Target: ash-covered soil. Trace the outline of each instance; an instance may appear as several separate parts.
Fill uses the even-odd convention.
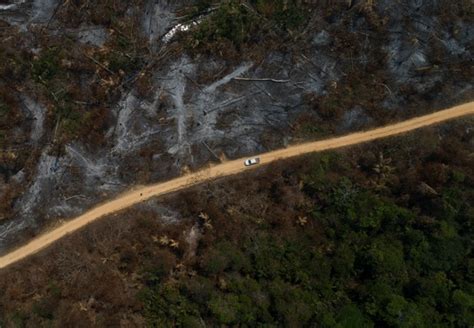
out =
[[[5,63],[1,69],[0,124],[0,250],[3,251],[62,219],[73,217],[96,204],[136,185],[164,180],[215,161],[255,154],[307,139],[313,139],[376,126],[473,99],[472,50],[474,31],[472,5],[428,0],[378,1],[352,1],[338,5],[315,5],[304,8],[306,20],[299,29],[279,28],[277,32],[247,38],[246,45],[236,47],[224,39],[222,45],[195,46],[191,34],[220,10],[201,13],[198,26],[176,35],[168,42],[163,42],[163,36],[183,20],[184,14],[196,1],[137,0],[132,3],[117,1],[60,2],[53,0],[0,1],[1,55]]]

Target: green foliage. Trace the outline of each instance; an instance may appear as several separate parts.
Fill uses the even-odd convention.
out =
[[[202,264],[202,268],[210,275],[214,275],[222,272],[227,269],[230,269],[234,271],[240,271],[244,272],[247,271],[250,265],[249,261],[241,251],[241,250],[236,247],[232,244],[226,241],[222,241],[216,245],[215,249],[208,253],[204,259]]]
[[[248,42],[251,35],[257,27],[257,17],[238,2],[232,1],[228,1],[220,5],[216,11],[212,14],[210,18],[203,21],[195,31],[193,36],[195,45],[199,45],[209,43],[219,42],[224,39],[231,41],[237,48],[243,43]]]
[[[198,0],[192,9],[191,15],[197,15],[204,12],[208,10],[215,1],[216,0]]]
[[[55,282],[51,282],[48,287],[48,294],[43,297],[36,302],[33,306],[32,312],[44,319],[51,320],[54,318],[54,314],[60,299],[61,295],[61,290]]]
[[[462,171],[456,169],[454,170],[453,170],[451,174],[452,176],[453,181],[457,183],[461,183],[465,181],[466,176],[465,175]]]
[[[164,284],[160,284],[151,289],[145,291],[141,296],[145,306],[146,315],[149,319],[150,326],[155,327],[166,327],[175,325],[179,327],[187,327],[186,324],[191,322],[196,323],[199,316],[199,312],[195,305],[184,296],[181,294],[179,289],[172,285]]]
[[[188,300],[192,300],[196,306],[192,308],[202,314],[209,311],[217,324],[222,325],[244,324],[250,326],[261,324],[272,324],[283,321],[291,325],[300,325],[310,323],[315,313],[315,301],[320,297],[310,289],[318,281],[328,281],[330,274],[330,267],[310,265],[314,260],[316,254],[305,252],[309,244],[294,241],[285,241],[280,245],[267,236],[261,235],[257,240],[248,240],[240,250],[226,242],[219,243],[206,259],[203,266],[205,275],[221,274],[221,291],[212,291],[215,286],[209,279],[193,278],[183,281],[181,288],[173,288],[171,293],[169,288],[148,289],[145,297],[150,320],[156,322],[179,321],[181,315],[197,314],[189,310]],[[250,263],[242,263],[243,253]],[[165,312],[163,302],[171,303]],[[269,308],[273,308],[277,312],[273,315]],[[247,272],[244,277],[240,272]],[[229,275],[223,272],[229,270]],[[328,291],[330,286],[326,285]]]
[[[294,29],[300,27],[306,18],[305,12],[302,5],[297,3],[299,1],[291,0],[251,0],[250,3],[253,4],[259,13],[268,19],[272,20],[279,28],[284,29]]]
[[[210,50],[224,46],[226,42],[230,42],[236,49],[240,49],[244,45],[255,44],[265,36],[267,37],[271,32],[280,34],[286,31],[300,28],[306,19],[306,12],[301,4],[299,6],[296,1],[272,0],[253,0],[248,3],[236,0],[228,0],[217,4],[217,9],[207,18],[202,21],[192,34],[192,41],[193,47]],[[195,10],[190,15],[192,18],[197,13],[201,13],[211,6],[212,1],[201,1],[195,6]]]
[[[460,212],[464,205],[462,196],[461,195],[462,191],[459,188],[453,187],[445,190],[442,195],[444,216],[449,220],[455,218]]]
[[[130,55],[126,53],[120,52],[112,52],[107,59],[109,62],[109,69],[114,72],[118,72],[122,71],[126,73],[132,72],[140,68],[143,62],[136,56]]]
[[[27,315],[18,311],[17,311],[15,312],[14,312],[11,318],[11,321],[13,325],[13,327],[17,328],[21,328],[26,327],[26,321],[28,317]]]
[[[220,232],[215,241],[203,249],[195,275],[174,279],[171,291],[162,286],[146,289],[149,322],[165,324],[172,322],[182,326],[184,321],[198,318],[208,326],[256,326],[269,327],[278,326],[301,327],[315,325],[323,327],[373,327],[377,326],[400,327],[471,327],[474,321],[474,301],[473,292],[474,262],[472,258],[472,228],[469,224],[473,192],[469,188],[469,178],[457,174],[456,178],[448,179],[439,196],[431,200],[432,206],[425,212],[421,209],[399,201],[396,193],[383,192],[360,179],[355,178],[346,158],[329,153],[312,157],[307,160],[304,174],[299,175],[303,183],[302,193],[314,202],[308,209],[317,228],[308,225],[295,231],[287,225],[282,231],[269,224],[261,225],[245,219],[231,230],[246,231],[240,238],[226,239],[232,231]]]
[[[463,291],[459,290],[455,290],[453,294],[453,300],[455,304],[465,309],[474,309],[474,296],[468,294]]]
[[[10,112],[10,107],[2,101],[0,99],[0,119],[2,119],[6,117]]]
[[[452,295],[452,300],[455,306],[455,311],[460,314],[461,317],[464,318],[465,323],[472,325],[474,322],[474,296],[471,292],[470,294],[464,291],[460,290],[455,290]]]
[[[237,323],[238,315],[239,300],[238,296],[230,294],[231,295],[217,295],[212,298],[209,303],[209,308],[213,316],[215,316],[219,323],[229,325]]]
[[[57,48],[51,48],[42,52],[40,56],[32,63],[32,69],[31,69],[33,77],[37,82],[43,83],[47,83],[55,77],[59,73],[60,69],[60,50]]]
[[[400,327],[426,327],[426,321],[422,314],[417,310],[417,306],[415,303],[409,302],[403,297],[398,295],[393,295],[389,300],[384,313],[384,318],[386,322],[393,326]]]
[[[71,97],[68,93],[61,89],[57,92],[53,92],[54,96],[54,101],[55,105],[54,110],[55,119],[60,121],[60,125],[61,133],[68,136],[73,136],[81,127],[83,123],[84,116],[78,109],[75,105]]]
[[[304,189],[307,194],[313,195],[327,190],[329,185],[332,183],[327,173],[328,173],[331,168],[335,166],[338,161],[337,155],[334,153],[325,153],[320,155],[316,155],[311,158],[311,170],[303,176],[304,185]]]
[[[157,264],[150,268],[148,268],[143,272],[145,282],[150,286],[154,286],[157,285],[162,282],[163,279],[169,274],[169,270],[164,263],[160,261]]]
[[[315,123],[310,121],[306,121],[301,124],[300,131],[300,133],[303,138],[308,140],[323,139],[324,137],[328,137],[331,135],[331,131],[329,131],[329,129],[322,127],[324,126],[313,124]]]
[[[349,305],[342,308],[338,316],[338,327],[345,328],[367,328],[374,327],[374,325],[371,321],[367,319],[359,308],[354,305]]]

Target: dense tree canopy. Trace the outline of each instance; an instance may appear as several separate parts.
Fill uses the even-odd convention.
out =
[[[299,175],[301,191],[308,202],[305,206],[293,205],[294,210],[303,212],[306,220],[289,226],[288,217],[292,216],[291,208],[269,211],[265,219],[252,218],[252,224],[242,216],[232,226],[216,228],[221,230],[210,245],[202,244],[200,259],[194,265],[194,274],[170,281],[165,277],[149,283],[142,295],[149,321],[153,326],[201,326],[204,321],[216,325],[268,326],[377,327],[383,326],[398,327],[470,327],[474,322],[472,241],[473,237],[472,180],[440,156],[444,151],[439,149],[420,161],[415,178],[402,175],[402,159],[393,164],[382,157],[358,172],[352,168],[348,157],[335,154],[317,155]],[[282,178],[272,182],[270,188],[274,203],[268,206],[278,208],[276,204],[297,196],[288,193],[288,184],[295,178],[290,168]],[[380,188],[379,165],[393,165],[387,185]],[[425,171],[438,166],[443,172],[441,182]],[[431,193],[426,192],[425,177],[432,181]],[[226,216],[225,212],[216,212],[216,216]],[[237,234],[232,230],[243,230],[245,234]],[[359,158],[361,164],[367,159]]]

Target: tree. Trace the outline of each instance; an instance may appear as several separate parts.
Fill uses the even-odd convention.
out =
[[[344,306],[341,310],[337,318],[337,326],[341,328],[369,328],[374,327],[373,322],[366,318],[359,308],[353,304]]]

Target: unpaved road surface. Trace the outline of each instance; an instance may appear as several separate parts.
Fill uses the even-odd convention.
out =
[[[238,174],[252,168],[243,166],[243,158],[222,163],[169,181],[135,189],[97,207],[71,220],[59,227],[40,236],[23,246],[5,255],[0,258],[0,268],[4,268],[37,252],[65,236],[78,230],[90,223],[98,219],[117,212],[141,202],[150,198],[181,190],[216,178]],[[305,154],[349,146],[396,135],[456,118],[474,114],[474,101],[462,105],[380,128],[339,137],[296,145],[283,149],[266,153],[259,155],[262,164],[268,164],[272,162]]]

